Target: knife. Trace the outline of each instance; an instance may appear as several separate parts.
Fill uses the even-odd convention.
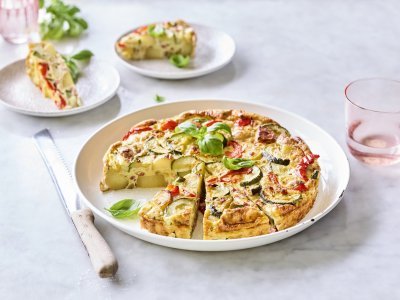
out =
[[[72,221],[87,251],[95,271],[101,278],[105,278],[114,276],[118,268],[118,263],[108,244],[97,230],[94,224],[94,217],[92,211],[87,208],[82,208],[70,173],[48,129],[44,129],[35,134],[33,138],[53,181],[59,195],[61,201]]]

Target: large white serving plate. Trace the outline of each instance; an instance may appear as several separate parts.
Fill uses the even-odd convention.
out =
[[[0,103],[4,105],[7,109],[23,114],[44,117],[58,117],[78,114],[96,108],[109,100],[115,95],[120,83],[120,77],[118,71],[110,64],[102,60],[92,59],[90,63],[81,71],[81,74],[76,84],[77,91],[82,101],[82,105],[76,108],[61,110],[49,99],[45,98],[40,91],[31,81],[26,73],[25,60],[23,59],[14,62],[3,68],[0,72]]]
[[[233,58],[235,51],[235,41],[227,34],[217,29],[202,25],[195,24],[191,24],[196,32],[197,38],[197,42],[195,54],[188,66],[184,68],[178,68],[171,64],[168,59],[132,60],[126,60],[115,50],[118,57],[123,64],[134,71],[145,76],[163,79],[184,79],[198,77],[217,71],[229,63]],[[119,41],[121,37],[134,30],[134,28],[117,39]]]
[[[249,248],[272,243],[291,236],[305,229],[327,214],[340,202],[349,179],[349,165],[346,157],[342,149],[333,138],[319,127],[305,119],[294,114],[274,107],[247,102],[223,100],[192,100],[168,103],[139,110],[126,115],[108,123],[91,136],[83,146],[75,161],[74,174],[75,181],[80,194],[86,205],[92,209],[94,213],[116,227],[129,234],[146,241],[164,246],[181,249],[201,251],[223,251]],[[102,159],[109,146],[120,139],[135,123],[151,118],[164,118],[173,116],[187,110],[193,109],[201,110],[208,109],[242,109],[271,117],[285,127],[294,135],[300,136],[310,147],[313,152],[320,155],[321,179],[318,196],[314,205],[310,212],[296,225],[283,231],[261,236],[230,240],[201,240],[201,217],[199,217],[198,223],[192,239],[181,239],[157,235],[140,228],[139,220],[119,220],[110,216],[104,209],[119,200],[126,198],[132,198],[143,201],[151,198],[157,189],[139,189],[114,191],[103,193],[98,189],[102,173]]]

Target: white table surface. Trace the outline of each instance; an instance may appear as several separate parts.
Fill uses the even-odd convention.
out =
[[[164,95],[168,101],[195,98],[221,98],[244,99],[278,106],[308,118],[326,130],[344,147],[344,87],[349,81],[362,77],[378,76],[400,78],[400,4],[397,0],[353,1],[336,0],[330,1],[305,0],[291,1],[168,1],[91,1],[78,3],[91,28],[83,38],[58,46],[64,49],[90,48],[100,58],[110,60],[119,70],[122,80],[117,96],[103,106],[81,115],[54,119],[31,117],[17,114],[0,107],[0,299],[169,299],[210,298],[231,299],[284,299],[290,296],[299,299],[400,299],[400,229],[399,166],[374,169],[366,167],[350,156],[351,180],[343,201],[328,215],[318,223],[296,236],[274,244],[249,250],[221,253],[199,253],[169,249],[138,240],[99,220],[95,223],[114,251],[121,266],[114,280],[96,278],[87,255],[61,205],[46,169],[31,139],[32,134],[45,127],[50,128],[67,162],[71,166],[83,142],[100,126],[118,116],[153,103],[154,94]],[[237,44],[237,52],[232,63],[218,72],[201,78],[179,81],[168,81],[145,78],[130,71],[118,63],[113,51],[114,39],[128,29],[149,21],[181,18],[219,28],[232,35]],[[25,56],[26,45],[12,46],[0,39],[0,67]]]

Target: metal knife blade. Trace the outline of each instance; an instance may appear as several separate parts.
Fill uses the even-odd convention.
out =
[[[111,249],[94,225],[94,217],[92,211],[87,208],[81,209],[79,199],[75,189],[71,175],[48,129],[44,129],[33,136],[36,145],[44,161],[54,183],[62,203],[70,217],[86,249],[95,270],[100,277],[105,278],[114,276],[118,269],[118,263]]]
[[[73,212],[81,208],[79,199],[75,189],[72,177],[48,129],[44,129],[34,135],[34,140],[39,151],[51,176],[63,205],[66,209],[69,215]]]

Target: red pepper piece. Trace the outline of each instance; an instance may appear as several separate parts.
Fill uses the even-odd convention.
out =
[[[173,184],[168,184],[166,188],[166,190],[170,193],[172,197],[174,197],[178,195],[179,195],[180,191],[179,190],[179,186],[171,185]]]
[[[134,30],[133,33],[137,33],[141,34],[141,33],[146,31],[147,29],[147,25],[140,27]]]
[[[59,94],[60,100],[60,101],[57,106],[61,109],[65,108],[65,107],[67,103],[65,99],[60,95]]]
[[[243,155],[242,154],[243,151],[241,146],[238,142],[234,141],[229,141],[227,145],[227,146],[231,146],[233,147],[233,151],[226,151],[225,154],[227,157],[232,158],[239,158]]]
[[[279,185],[279,182],[276,174],[272,172],[269,172],[268,175],[269,180],[273,183],[277,185]]]
[[[296,170],[297,175],[303,179],[303,180],[308,181],[307,172],[307,170],[308,166],[314,163],[315,159],[317,159],[320,157],[319,155],[310,153],[302,158],[301,162],[297,165]]]
[[[174,130],[178,124],[176,121],[169,119],[171,120],[168,120],[160,126],[163,131],[168,130]]]
[[[236,123],[237,125],[242,127],[245,126],[250,125],[252,121],[252,119],[248,117],[242,116],[236,121]]]
[[[49,88],[53,91],[57,90],[56,89],[54,85],[47,79],[46,78],[46,82]]]
[[[40,69],[40,71],[43,77],[45,77],[49,69],[49,68],[48,64],[44,63],[39,63]]]
[[[304,183],[301,183],[297,185],[294,189],[295,190],[302,192],[307,191],[308,189],[305,185]]]
[[[152,128],[148,126],[144,126],[146,127],[139,127],[131,128],[130,131],[128,131],[122,139],[123,140],[129,139],[127,138],[132,134],[140,133],[140,132],[152,130]]]

